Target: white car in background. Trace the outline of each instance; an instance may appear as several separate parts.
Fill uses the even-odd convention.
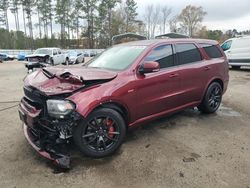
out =
[[[71,64],[75,64],[84,63],[84,53],[82,52],[78,52],[75,50],[71,50],[66,53],[68,58],[67,60],[69,61],[65,63]]]
[[[250,66],[250,36],[239,36],[241,37],[232,38],[225,41],[221,46],[221,47],[224,51],[229,61],[229,66],[230,64],[233,69],[238,69],[242,66]]]
[[[26,66],[28,69],[29,70],[33,70],[33,68],[38,68],[43,67],[48,65],[52,66],[61,64],[66,62],[67,59],[68,61],[68,57],[64,54],[62,53],[61,49],[57,48],[38,48],[33,54],[29,55],[26,56],[27,63]]]

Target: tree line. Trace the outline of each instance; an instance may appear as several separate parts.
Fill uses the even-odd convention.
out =
[[[105,48],[111,45],[111,40],[114,35],[131,32],[146,36],[153,39],[158,34],[163,34],[169,31],[188,35],[194,37],[210,38],[215,40],[222,41],[238,33],[236,30],[229,31],[225,33],[219,30],[212,31],[202,26],[202,22],[207,13],[200,7],[189,5],[184,8],[178,15],[173,15],[171,7],[151,4],[146,6],[142,15],[138,18],[137,3],[133,0],[0,0],[0,48],[18,49],[35,48],[47,46],[57,46],[63,48]],[[10,17],[14,17],[15,25],[15,31],[9,29],[9,21]],[[11,14],[8,13],[10,10]]]
[[[119,0],[0,0],[0,25],[2,28],[0,31],[0,36],[6,36],[5,39],[9,41],[10,44],[4,42],[3,40],[0,46],[9,47],[20,47],[21,42],[25,47],[36,47],[41,45],[50,46],[52,42],[56,46],[58,45],[64,48],[69,47],[79,48],[80,44],[88,48],[103,48],[110,45],[112,36],[126,32],[139,32],[141,24],[140,20],[136,20],[137,14],[137,3],[133,0],[127,0],[123,1]],[[9,26],[9,21],[10,17],[14,17],[15,21],[15,31],[10,31]],[[55,32],[55,24],[60,27],[60,32]],[[34,38],[34,30],[38,33],[38,37]],[[22,12],[23,17],[20,19],[20,12]],[[20,28],[20,22],[22,22],[23,28]],[[8,10],[10,10],[12,14],[8,15]],[[24,36],[26,44],[24,44],[23,38]],[[37,23],[33,22],[38,19]],[[12,43],[12,40],[17,41]],[[34,17],[38,17],[35,20]]]

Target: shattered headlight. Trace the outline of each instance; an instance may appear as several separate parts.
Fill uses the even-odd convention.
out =
[[[75,104],[68,100],[58,100],[50,99],[46,101],[47,105],[47,110],[49,115],[53,117],[60,118],[64,118],[65,115],[67,115],[72,112],[75,108]]]

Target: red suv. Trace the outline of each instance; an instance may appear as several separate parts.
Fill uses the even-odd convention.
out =
[[[228,73],[228,60],[216,41],[196,39],[162,39],[131,42],[114,46],[106,50],[83,67],[45,68],[29,74],[24,81],[24,96],[21,101],[19,111],[20,117],[24,124],[24,133],[30,144],[43,156],[64,167],[69,167],[68,145],[73,140],[84,155],[92,157],[103,157],[111,154],[120,146],[125,137],[127,129],[134,126],[159,117],[177,112],[186,108],[197,107],[204,113],[213,113],[219,108],[223,94],[227,88],[229,78]]]

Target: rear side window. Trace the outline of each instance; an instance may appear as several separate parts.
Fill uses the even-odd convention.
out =
[[[178,60],[178,64],[186,64],[194,62],[201,61],[202,59],[199,49],[193,44],[176,44],[176,48]]]
[[[207,44],[200,44],[203,48],[207,54],[210,58],[217,58],[222,57],[222,55],[220,51],[217,47],[218,46]]]
[[[159,63],[160,64],[160,68],[165,68],[169,67],[174,66],[174,57],[172,47],[172,45],[161,45],[163,46],[159,46],[153,49],[150,53],[145,59],[145,61],[155,61]]]

